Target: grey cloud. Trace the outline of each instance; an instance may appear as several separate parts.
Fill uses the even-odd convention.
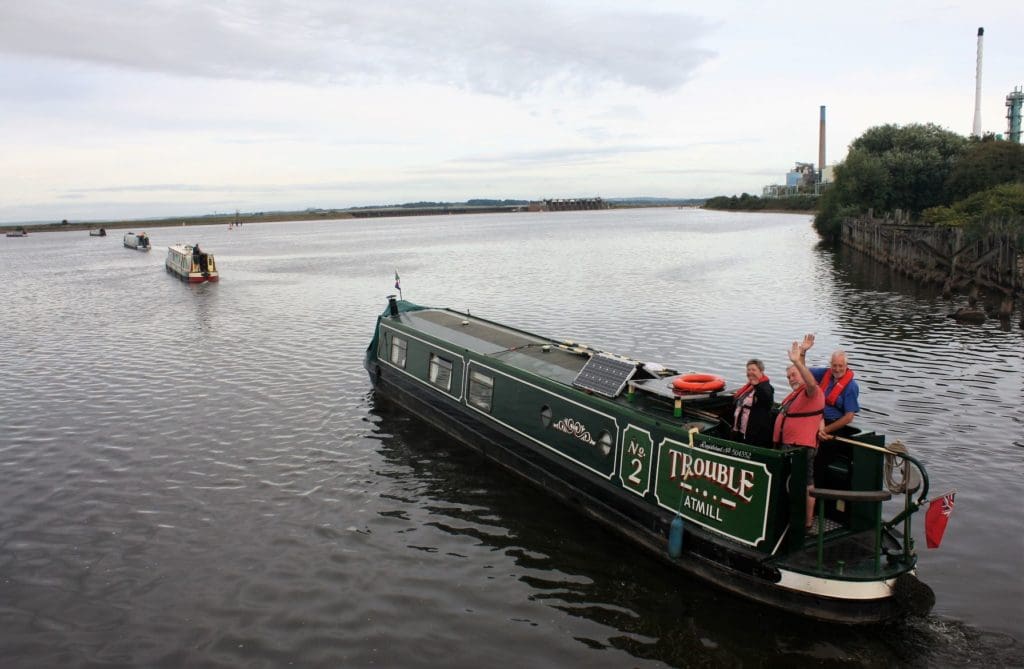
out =
[[[644,172],[648,174],[675,175],[692,175],[697,174],[708,175],[727,176],[731,177],[738,176],[747,176],[766,177],[777,176],[783,173],[777,168],[768,167],[759,169],[735,169],[695,168],[663,169],[649,169]]]
[[[284,194],[294,192],[307,192],[332,191],[379,186],[376,182],[369,181],[363,182],[346,181],[342,182],[318,182],[282,185],[270,184],[201,184],[179,183],[117,185],[104,187],[67,189],[61,197],[68,198],[103,193],[113,193],[117,194],[138,193],[154,194],[163,193],[221,193],[228,192],[242,194]]]
[[[563,146],[527,151],[471,155],[458,158],[454,162],[467,165],[486,164],[526,165],[543,164],[560,164],[595,160],[637,154],[642,154],[671,151],[679,151],[697,147],[718,146],[727,146],[742,143],[748,140],[738,139],[712,140],[666,144],[626,144],[598,145],[584,148]],[[734,173],[730,171],[723,171],[723,173]],[[666,169],[666,173],[674,171]]]
[[[590,148],[554,148],[523,152],[468,156],[459,159],[455,162],[473,165],[499,163],[509,165],[561,164],[602,159],[612,156],[620,156],[626,154],[647,153],[668,150],[676,147],[668,146],[619,146],[601,146]]]
[[[67,189],[65,196],[101,193],[141,193],[222,192],[228,190],[235,192],[262,192],[266,191],[285,192],[313,187],[315,185],[295,186],[242,185],[170,183],[166,184],[140,184],[108,186],[104,187]],[[320,184],[319,188],[333,188],[333,185]]]
[[[98,0],[71,4],[60,0],[37,0],[0,4],[0,52],[77,61],[179,75],[225,78],[361,83],[404,81],[454,85],[476,91],[500,94],[523,94],[539,84],[552,83],[584,89],[609,81],[654,90],[672,89],[684,84],[712,53],[696,44],[716,27],[703,19],[675,11],[618,10],[611,12],[536,0],[512,3],[499,2],[394,0],[387,2],[238,0],[228,3]]]

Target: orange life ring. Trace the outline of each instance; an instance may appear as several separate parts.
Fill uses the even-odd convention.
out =
[[[713,392],[722,390],[725,386],[725,380],[721,376],[709,374],[697,373],[681,375],[672,382],[673,387],[677,390],[684,392],[698,393],[699,392]]]

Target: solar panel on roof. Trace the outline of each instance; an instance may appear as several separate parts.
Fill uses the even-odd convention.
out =
[[[621,392],[625,385],[636,372],[636,363],[600,354],[594,354],[584,366],[573,381],[573,386],[614,398]]]

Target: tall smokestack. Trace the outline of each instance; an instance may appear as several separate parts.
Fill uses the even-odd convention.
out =
[[[825,165],[826,155],[825,150],[826,134],[825,111],[825,106],[821,104],[820,109],[819,136],[818,169],[818,183],[823,182],[823,172]]]
[[[972,134],[977,137],[981,137],[981,101],[983,44],[984,28],[979,26],[977,34],[977,48],[976,81],[975,108]]]

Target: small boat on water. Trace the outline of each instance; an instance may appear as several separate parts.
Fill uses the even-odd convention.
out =
[[[28,236],[28,232],[26,231],[24,227],[19,227],[14,230],[10,231],[6,233],[6,237],[24,237]]]
[[[179,245],[168,246],[168,252],[165,264],[167,271],[190,283],[215,282],[219,280],[219,275],[213,254],[202,251],[198,245]]]
[[[107,233],[104,228],[100,228],[97,230],[90,230],[89,233],[90,236],[101,237],[105,237]]]
[[[929,481],[923,465],[896,442],[887,446],[883,434],[852,429],[817,451],[824,479],[816,481],[817,521],[806,530],[807,448],[763,448],[729,439],[734,395],[723,391],[720,377],[705,388],[704,378],[568,342],[547,338],[454,310],[424,307],[390,297],[387,309],[379,317],[364,363],[378,400],[387,399],[572,506],[590,520],[612,528],[677,568],[751,600],[809,617],[844,623],[870,623],[928,610],[935,601],[931,588],[916,579],[917,556],[911,534],[910,518],[926,503]],[[883,503],[896,496],[903,499],[887,507],[894,515],[883,521]]]
[[[126,232],[123,238],[123,244],[125,247],[143,251],[151,251],[151,246],[150,241],[146,233],[140,233]]]

